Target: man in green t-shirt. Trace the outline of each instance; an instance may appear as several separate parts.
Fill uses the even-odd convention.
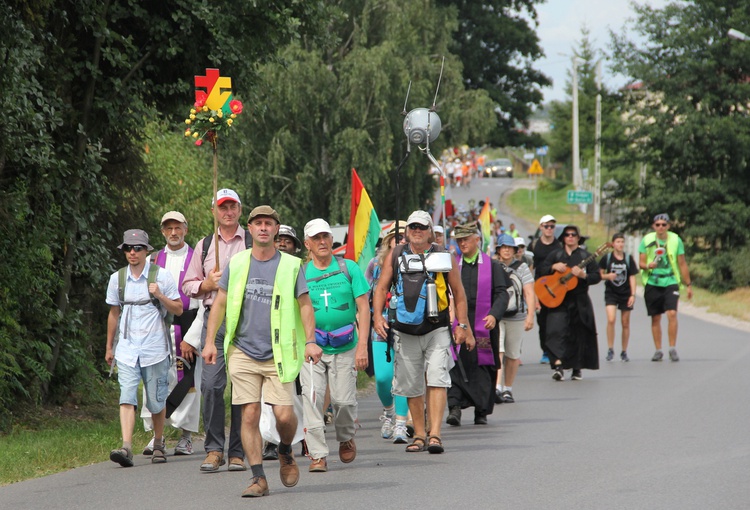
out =
[[[655,215],[653,225],[654,231],[644,236],[639,247],[639,266],[642,271],[642,278],[645,285],[644,296],[648,315],[651,317],[651,328],[656,351],[651,361],[659,361],[663,360],[661,318],[666,313],[668,321],[669,358],[673,361],[680,361],[676,349],[676,344],[678,327],[677,310],[681,286],[687,286],[687,298],[692,299],[692,284],[686,259],[683,242],[677,234],[669,231],[670,219],[667,213]]]
[[[364,370],[368,364],[367,338],[370,321],[370,311],[368,297],[369,286],[362,271],[356,263],[334,257],[332,249],[333,241],[332,230],[324,219],[314,219],[307,223],[304,229],[304,242],[312,260],[304,265],[305,275],[315,314],[316,330],[316,341],[323,351],[323,355],[319,363],[303,369],[300,375],[307,444],[311,461],[309,472],[326,472],[329,449],[325,441],[324,398],[328,385],[334,413],[336,437],[339,442],[339,457],[342,463],[352,462],[356,456],[355,434],[357,415],[356,384],[357,370]]]

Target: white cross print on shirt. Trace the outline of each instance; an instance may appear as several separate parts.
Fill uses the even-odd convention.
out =
[[[328,305],[329,307],[328,298],[330,296],[332,296],[333,295],[326,290],[328,289],[324,289],[324,292],[319,295],[324,298],[325,306],[327,312],[328,310]]]

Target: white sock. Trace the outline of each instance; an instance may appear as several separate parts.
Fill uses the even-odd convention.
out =
[[[392,418],[394,414],[394,405],[389,406],[391,407],[384,407],[384,412],[385,416]]]
[[[503,391],[508,391],[512,392],[512,386],[503,386]]]

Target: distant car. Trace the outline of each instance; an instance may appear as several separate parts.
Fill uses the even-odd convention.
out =
[[[486,177],[506,177],[513,178],[513,169],[511,161],[503,158],[503,159],[490,160],[485,165],[484,170]]]

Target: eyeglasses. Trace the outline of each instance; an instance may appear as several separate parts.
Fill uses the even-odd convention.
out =
[[[566,232],[565,234],[564,232],[564,237],[578,237],[578,234],[574,232]]]
[[[429,229],[429,226],[420,224],[411,224],[407,226],[409,227],[408,228],[412,230],[416,230],[425,231]]]
[[[546,225],[542,225],[542,228],[547,229],[553,229],[555,228],[555,224],[544,224]]]
[[[655,223],[654,226],[657,227],[665,227],[669,224],[665,223]]]
[[[128,253],[133,250],[137,253],[138,253],[147,249],[145,246],[139,245],[123,245],[122,247],[122,251],[126,253]]]

